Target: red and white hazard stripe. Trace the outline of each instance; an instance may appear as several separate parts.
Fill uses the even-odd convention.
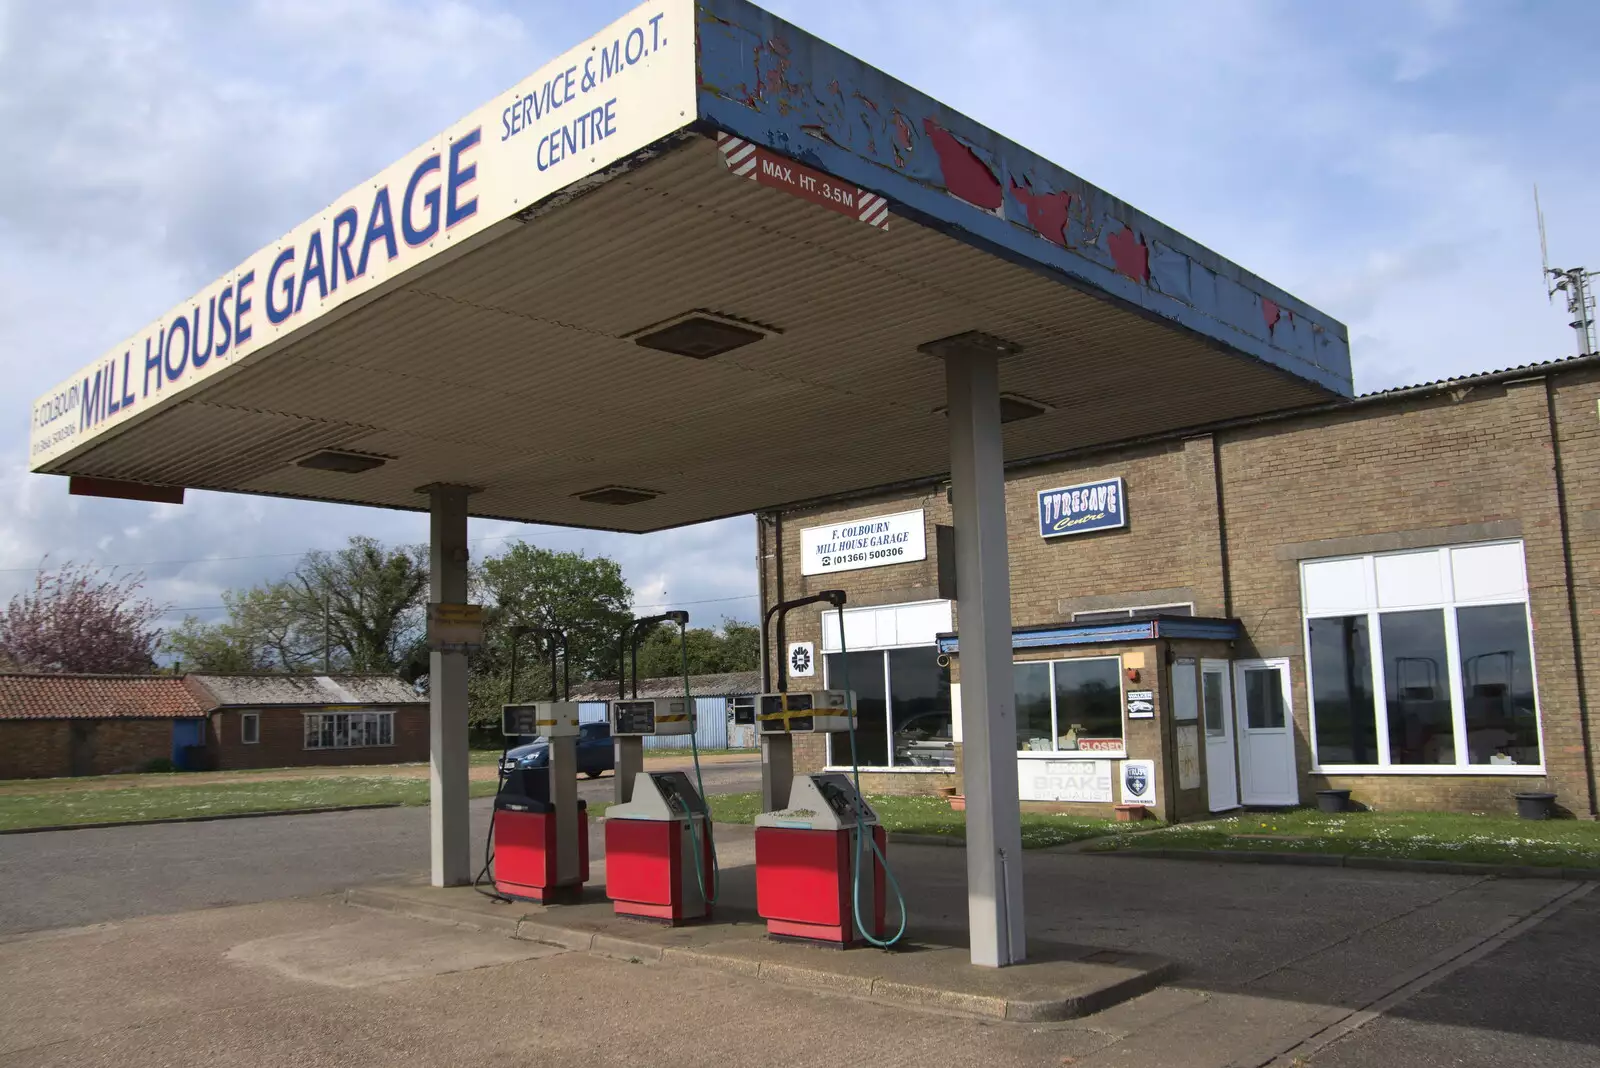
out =
[[[857,198],[858,217],[862,222],[881,228],[887,228],[889,209],[887,198],[865,190],[859,190]]]
[[[758,159],[755,145],[746,140],[719,133],[718,142],[724,163],[734,175],[755,179]]]

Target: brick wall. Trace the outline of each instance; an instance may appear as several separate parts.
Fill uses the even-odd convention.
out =
[[[1566,605],[1569,616],[1576,607],[1586,702],[1581,714],[1559,742],[1565,747],[1586,746],[1591,754],[1600,740],[1600,617],[1600,370],[1564,375],[1553,381],[1554,402],[1572,560],[1572,595],[1576,605]],[[1586,770],[1590,778],[1588,787],[1593,795],[1595,770],[1592,763]],[[1540,676],[1541,696],[1545,677]]]
[[[67,720],[0,720],[0,779],[39,778],[71,775],[71,758],[69,724]]]
[[[56,720],[20,720],[0,722],[0,779],[62,777],[74,774],[74,731],[77,735],[81,762],[80,774],[97,775],[139,771],[152,760],[172,758],[173,720],[167,719],[60,719]]]
[[[342,766],[421,762],[429,760],[429,715],[427,706],[400,706],[395,709],[395,745],[387,746],[332,749],[305,749],[303,713],[311,710],[296,708],[269,708],[260,710],[260,742],[253,744],[243,744],[241,719],[244,712],[255,710],[225,709],[211,713],[207,743],[218,769],[308,766]]]
[[[1377,805],[1510,811],[1514,790],[1552,788],[1569,810],[1588,815],[1595,804],[1588,752],[1595,742],[1594,697],[1600,681],[1600,371],[1581,369],[1555,378],[1492,383],[1279,420],[1161,443],[1095,453],[1011,473],[1007,502],[1014,625],[1067,622],[1073,612],[1155,603],[1192,602],[1198,615],[1237,615],[1246,632],[1231,658],[1287,658],[1290,663],[1296,757],[1302,801],[1329,781],[1312,773],[1299,569],[1302,559],[1508,538],[1524,541],[1547,776],[1396,775],[1340,777],[1339,782]],[[951,521],[942,488],[783,514],[782,593],[791,598],[835,586],[848,590],[851,606],[926,600],[937,596],[936,524]],[[929,560],[809,579],[798,574],[801,528],[925,507]],[[1118,476],[1125,480],[1130,524],[1123,530],[1046,540],[1037,535],[1034,494],[1041,489]],[[1553,404],[1563,474],[1579,628],[1574,636],[1551,426]],[[787,639],[820,642],[819,612],[807,608],[791,616]],[[762,579],[769,598],[777,596],[778,565],[771,528],[766,529]],[[1179,815],[1202,814],[1205,786],[1174,800]],[[1589,710],[1580,705],[1579,637]]]
[[[165,719],[96,720],[94,751],[91,774],[107,774],[140,771],[149,761],[172,758],[173,721]]]

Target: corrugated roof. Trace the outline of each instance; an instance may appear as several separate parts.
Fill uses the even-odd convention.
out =
[[[366,704],[385,705],[426,703],[410,685],[392,676],[372,675],[230,675],[192,674],[188,678],[211,695],[217,705],[261,707],[274,706],[310,706]]]
[[[213,706],[187,688],[182,678],[171,676],[152,676],[0,673],[0,720],[134,718],[145,719],[203,717]]]
[[[1459,386],[1469,386],[1502,379],[1541,373],[1547,370],[1563,368],[1567,365],[1577,365],[1600,362],[1600,354],[1572,356],[1511,366],[1506,368],[1476,372],[1463,376],[1441,379],[1358,394],[1354,399],[1354,403],[1416,392],[1431,392]]]
[[[755,694],[761,692],[761,675],[759,671],[736,672],[696,675],[690,677],[690,691],[695,697],[733,696]],[[681,677],[639,679],[638,694],[639,698],[653,698],[682,696],[684,683]],[[617,682],[598,682],[584,683],[571,694],[574,701],[614,700],[617,695]],[[630,682],[627,691],[628,696],[633,697],[633,688]]]

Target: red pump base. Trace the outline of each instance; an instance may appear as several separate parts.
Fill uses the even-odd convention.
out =
[[[758,914],[767,921],[768,935],[775,938],[804,940],[844,948],[863,944],[855,925],[852,900],[855,851],[850,830],[835,831],[758,827],[755,833],[757,898]],[[885,937],[885,875],[877,856],[868,849],[864,858],[869,865],[862,884],[863,921],[874,938]],[[881,854],[886,848],[886,837],[882,826],[869,828]]]
[[[606,894],[612,899],[615,914],[677,926],[711,918],[712,906],[704,901],[699,888],[712,889],[714,878],[710,829],[700,837],[702,872],[698,881],[692,868],[684,868],[686,830],[676,821],[616,819],[605,822],[606,862]]]
[[[578,900],[589,877],[588,817],[586,806],[579,806],[579,876],[576,883],[556,884],[556,817],[554,812],[529,812],[501,809],[494,812],[494,884],[497,891],[511,898],[542,903],[571,903]]]

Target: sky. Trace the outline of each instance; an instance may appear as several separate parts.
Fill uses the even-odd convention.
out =
[[[1538,182],[1555,264],[1600,266],[1600,220],[1594,195],[1600,6],[1484,0],[1344,0],[1336,5],[1277,0],[1045,0],[956,4],[941,0],[821,5],[772,0],[764,6],[1099,185],[1348,325],[1358,392],[1572,355],[1577,350],[1564,313],[1545,299],[1531,193]],[[68,497],[65,479],[26,473],[26,430],[33,398],[348,189],[626,11],[626,0],[263,0],[222,5],[205,0],[0,0],[0,139],[17,151],[0,169],[0,381],[0,566],[0,603],[31,584],[42,561],[90,561],[144,572],[149,594],[180,617],[221,618],[221,591],[280,577],[304,550],[336,548],[356,533],[393,543],[426,540],[425,515],[193,491],[182,507]],[[609,534],[473,520],[474,555],[496,553],[511,539],[616,558],[643,606],[688,607],[697,626],[756,615],[755,522],[749,516],[648,536]]]

